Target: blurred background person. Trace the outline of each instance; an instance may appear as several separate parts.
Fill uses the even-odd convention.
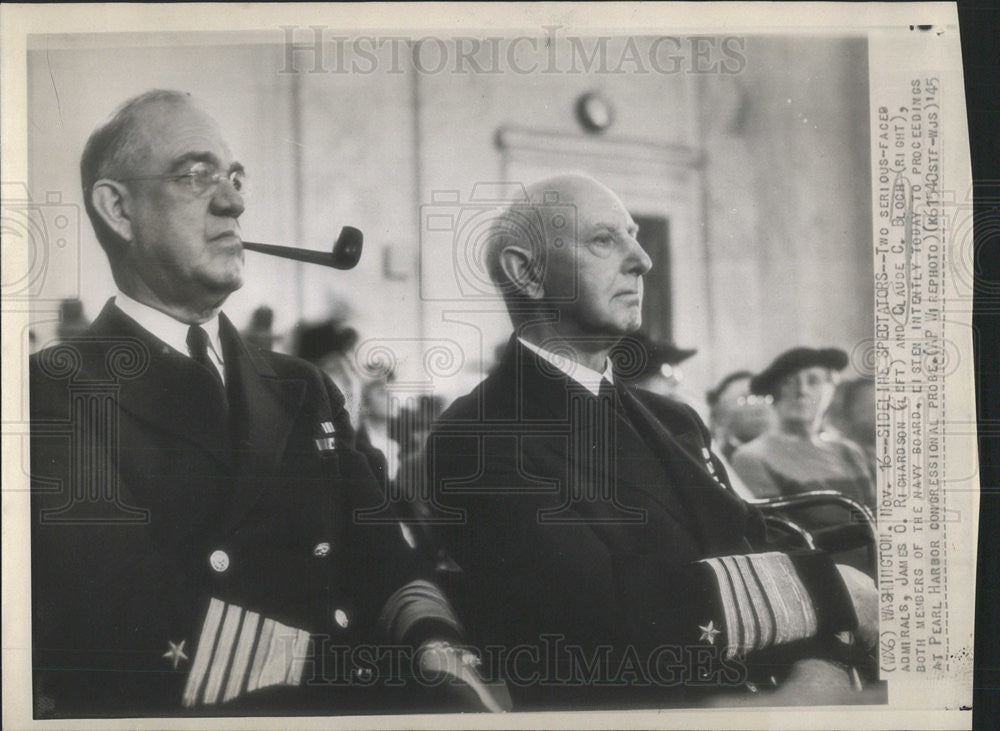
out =
[[[429,394],[421,394],[401,409],[390,425],[390,433],[400,447],[400,460],[402,464],[408,464],[420,459],[433,423],[443,411],[445,404],[441,397]]]
[[[393,387],[396,375],[390,370],[383,374],[368,380],[362,385],[361,412],[361,425],[358,431],[359,438],[383,455],[382,474],[389,501],[399,516],[405,519],[402,528],[406,541],[425,555],[439,573],[451,574],[460,570],[442,546],[433,526],[433,519],[440,517],[428,489],[424,449],[432,424],[444,409],[444,399],[437,395],[406,393]]]
[[[273,331],[274,312],[271,307],[263,305],[256,308],[252,313],[247,327],[241,333],[245,341],[254,345],[262,350],[269,351],[275,350],[275,343],[279,338]]]
[[[694,408],[704,420],[706,413],[706,405],[686,388],[684,382],[684,371],[679,365],[696,354],[698,350],[680,348],[672,343],[653,340],[645,331],[639,331],[623,338],[612,350],[609,356],[616,367],[616,374],[629,384],[682,402]]]
[[[874,380],[869,378],[858,378],[841,382],[837,387],[832,406],[828,415],[828,423],[847,439],[860,447],[864,452],[868,460],[870,470],[874,474],[876,470],[875,422],[876,406],[876,393]]]
[[[709,425],[716,448],[726,460],[731,460],[733,454],[737,448],[755,439],[772,427],[776,419],[772,404],[773,400],[770,395],[755,395],[750,392],[750,381],[754,375],[749,371],[743,370],[731,373],[722,379],[716,387],[707,392],[706,397],[710,412]]]
[[[328,375],[345,396],[345,407],[355,430],[359,430],[361,423],[360,414],[361,410],[362,380],[355,363],[354,348],[358,339],[358,331],[340,321],[332,319],[313,324],[300,323],[294,338],[295,344],[295,355],[316,365]]]
[[[837,348],[815,349],[800,347],[784,352],[750,382],[751,394],[772,397],[777,418],[773,426],[758,438],[736,450],[732,459],[733,466],[757,497],[769,497],[821,490],[836,490],[870,507],[874,505],[873,479],[864,454],[858,446],[841,437],[820,431],[834,395],[836,375],[848,364],[847,353]]]
[[[434,507],[426,487],[427,476],[424,455],[424,446],[431,431],[431,426],[444,409],[444,401],[441,397],[428,394],[420,394],[409,399],[389,421],[389,435],[399,446],[399,468],[395,476],[398,492],[406,497],[407,504],[414,517],[424,520],[434,517]],[[425,534],[430,537],[429,526],[425,526]]]
[[[391,371],[385,375],[368,381],[363,384],[361,392],[361,427],[358,431],[363,433],[375,448],[381,451],[386,461],[385,475],[388,483],[397,479],[399,473],[401,449],[395,430],[391,427],[392,417],[392,410],[389,391],[387,387],[394,379]]]
[[[91,324],[89,319],[85,316],[83,304],[79,299],[63,299],[59,305],[60,319],[57,329],[57,337],[61,342],[83,334]]]

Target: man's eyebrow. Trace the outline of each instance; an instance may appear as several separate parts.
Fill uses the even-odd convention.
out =
[[[587,230],[587,235],[592,236],[601,233],[613,233],[617,230],[613,224],[605,222],[595,222],[590,225]]]
[[[194,163],[203,162],[218,166],[220,161],[218,157],[213,153],[206,151],[191,151],[180,156],[174,159],[170,167],[170,172],[175,172]]]
[[[603,233],[617,234],[620,230],[621,226],[607,222],[595,222],[588,227],[586,231],[586,236],[591,237]],[[638,226],[634,223],[625,227],[626,232],[633,236],[638,233]]]

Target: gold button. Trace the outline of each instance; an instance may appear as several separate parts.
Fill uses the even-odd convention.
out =
[[[216,572],[223,573],[229,568],[230,563],[230,559],[227,553],[222,550],[216,550],[210,555],[209,560],[210,565]]]

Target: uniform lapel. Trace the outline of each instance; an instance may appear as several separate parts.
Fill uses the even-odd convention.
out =
[[[122,312],[110,300],[91,328],[105,354],[105,370],[118,385],[118,404],[122,410],[208,452],[224,466],[233,467],[233,461],[229,440],[226,410],[217,386],[211,375],[191,359],[175,351]],[[139,350],[138,359],[129,364],[132,348]]]
[[[744,550],[743,539],[747,515],[745,503],[717,482],[707,469],[707,457],[700,459],[695,455],[703,441],[688,434],[672,434],[628,387],[620,387],[619,392],[631,418],[638,422],[636,426],[644,430],[672,478],[672,482],[676,487],[707,555],[712,555]],[[683,442],[694,441],[693,445],[685,447]]]
[[[596,479],[608,479],[613,495],[622,503],[618,511],[608,516],[614,521],[625,523],[624,517],[635,517],[625,490],[635,488],[654,501],[680,525],[687,526],[692,521],[670,489],[663,484],[665,476],[673,484],[670,474],[665,475],[661,456],[655,453],[630,423],[616,412],[613,428],[614,450],[607,464],[608,475]],[[519,380],[517,392],[521,395],[522,418],[526,421],[538,423],[548,421],[574,428],[570,422],[571,398],[593,398],[591,393],[535,354],[515,341],[514,350],[519,359],[517,371]],[[565,440],[549,440],[550,444],[560,444],[558,458],[569,461],[571,447],[582,435],[567,435]],[[568,464],[568,474],[572,474],[574,465]],[[592,442],[592,435],[587,434],[582,437]]]
[[[701,546],[704,555],[717,555],[746,550],[743,539],[747,514],[745,504],[715,481],[705,466],[701,436],[681,430],[675,434],[626,386],[616,388],[625,411],[616,415],[616,445],[614,487],[623,504],[629,505],[628,496],[620,491],[623,487],[638,490],[661,507],[679,525],[689,530]],[[516,419],[528,434],[542,433],[549,427],[562,428],[569,424],[570,402],[576,383],[512,338],[496,374],[499,383],[515,383],[515,397],[503,405],[503,419]],[[557,453],[552,457],[569,460],[569,438],[544,440]]]
[[[629,484],[655,501],[682,526],[690,527],[691,517],[677,498],[677,486],[682,484],[683,474],[677,473],[677,459],[665,458],[664,450],[656,449],[656,443],[651,443],[637,430],[648,428],[644,421],[635,425],[617,408],[615,413],[618,448],[618,469],[623,476],[627,475]],[[622,389],[616,389],[617,393],[622,397]]]
[[[666,457],[669,461],[673,472],[686,483],[716,484],[706,469],[705,465],[680,444],[655,415],[625,386],[620,386],[617,391],[631,419],[636,420],[636,427],[644,430],[647,439],[660,448],[661,458]]]
[[[220,315],[220,336],[223,346],[227,383],[238,453],[238,480],[232,508],[226,520],[225,530],[231,529],[245,517],[267,487],[272,485],[290,434],[302,405],[305,386],[304,381],[279,378],[270,365],[257,351],[248,349],[230,322],[224,315]]]

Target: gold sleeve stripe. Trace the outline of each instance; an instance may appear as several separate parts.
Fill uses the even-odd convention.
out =
[[[289,666],[293,659],[293,650],[297,634],[295,629],[276,622],[271,637],[270,645],[257,685],[260,688],[283,684],[287,676]]]
[[[797,629],[790,641],[807,638],[815,635],[818,628],[818,623],[813,605],[804,586],[799,578],[790,558],[786,554],[776,553],[775,555],[773,570],[780,574],[791,595],[797,600],[794,605],[799,611],[799,618],[795,629]]]
[[[778,645],[787,643],[789,639],[788,629],[791,624],[790,613],[784,597],[781,592],[771,573],[767,571],[764,565],[767,561],[758,555],[749,555],[747,558],[762,592],[770,607],[774,623],[774,629],[772,644]]]
[[[280,623],[238,606],[213,598],[210,602],[182,700],[184,706],[210,705],[231,700],[249,692],[275,685],[301,685],[311,638],[310,632]]]
[[[742,639],[738,650],[743,654],[759,648],[756,615],[756,611],[740,571],[733,557],[725,557],[721,559],[726,570],[733,587],[740,622]]]
[[[292,660],[288,668],[285,680],[285,685],[296,686],[300,684],[308,651],[310,637],[310,633],[300,629],[294,631],[296,631],[292,654]]]
[[[213,656],[204,694],[203,702],[207,704],[213,704],[217,702],[222,689],[224,677],[230,663],[236,637],[243,611],[238,605],[229,604],[226,609],[226,613],[215,651]]]
[[[719,560],[715,559],[708,559],[704,561],[712,570],[715,575],[723,609],[723,629],[726,640],[726,656],[729,660],[734,657],[740,644],[740,624],[735,604],[735,599],[728,574]]]
[[[789,556],[779,552],[768,553],[706,559],[702,561],[711,567],[717,581],[720,600],[723,610],[727,657],[788,643],[814,636],[819,627],[814,606]]]
[[[743,582],[747,589],[755,613],[758,626],[758,640],[761,647],[768,647],[774,643],[775,629],[774,615],[769,603],[746,556],[735,556],[733,560],[741,575]]]
[[[247,681],[247,690],[252,691],[256,690],[260,687],[259,681],[274,630],[276,624],[273,620],[265,618],[262,624],[260,633],[257,639],[256,649],[252,666]]]
[[[188,708],[196,704],[197,697],[210,662],[225,604],[225,603],[212,597],[202,627],[194,660],[188,678],[181,704]]]
[[[259,621],[258,613],[248,611],[245,615],[234,655],[233,665],[230,672],[223,701],[228,701],[240,695],[246,675],[252,651],[256,638]]]

